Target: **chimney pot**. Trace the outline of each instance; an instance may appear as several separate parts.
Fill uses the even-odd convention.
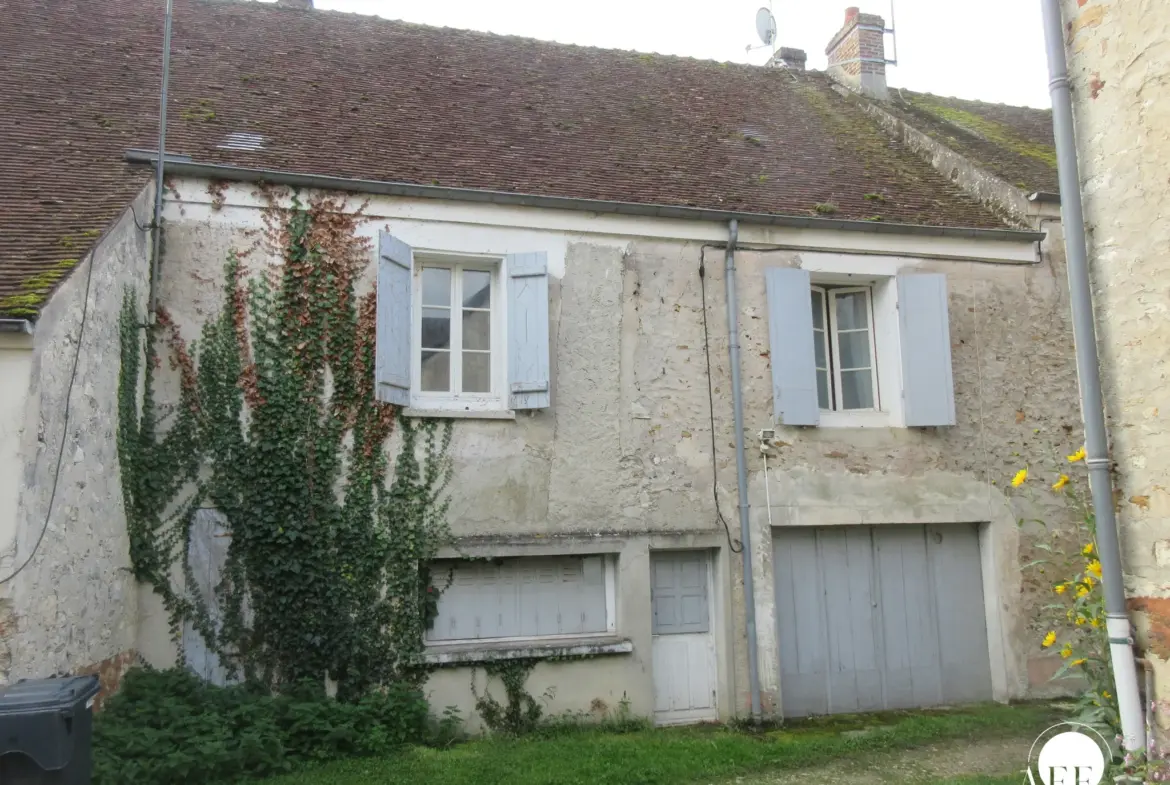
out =
[[[859,15],[860,11],[859,7],[848,7],[845,11],[845,23],[846,25],[853,19]]]

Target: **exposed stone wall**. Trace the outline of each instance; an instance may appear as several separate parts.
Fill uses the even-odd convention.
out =
[[[551,229],[523,229],[549,218],[517,210],[514,229],[427,220],[393,200],[376,196],[367,207],[369,236],[384,226],[415,247],[491,253],[549,248],[553,406],[508,420],[458,420],[452,445],[455,468],[450,522],[462,545],[506,556],[531,548],[621,553],[621,633],[635,641],[634,654],[605,656],[594,664],[542,666],[533,678],[541,685],[562,681],[567,668],[583,667],[608,685],[604,696],[563,682],[556,709],[588,710],[594,696],[609,702],[627,692],[636,712],[647,713],[650,624],[645,568],[648,548],[717,547],[720,582],[733,629],[727,633],[732,689],[722,709],[741,711],[748,705],[741,574],[711,496],[713,478],[718,482],[721,514],[738,537],[722,250],[693,242],[608,233],[570,234]],[[1029,687],[1027,674],[1045,661],[1030,619],[1051,594],[1048,583],[1023,581],[1018,571],[1038,533],[1015,527],[1017,517],[1036,517],[1060,525],[1069,519],[1063,500],[1046,488],[1064,455],[1079,446],[1077,388],[1069,325],[1063,253],[1048,248],[1036,266],[899,259],[898,267],[943,271],[948,275],[958,426],[938,429],[780,429],[784,446],[772,477],[773,512],[825,523],[954,521],[995,523],[996,593],[1004,618],[999,696],[1023,694]],[[179,183],[187,203],[168,207],[170,222],[161,298],[189,339],[219,307],[223,259],[231,247],[248,247],[261,220],[240,189],[232,189],[219,210],[206,206],[205,183]],[[803,252],[739,252],[745,426],[749,443],[773,418],[763,271],[766,266],[802,264]],[[770,543],[760,457],[748,449],[757,575],[765,576]],[[444,670],[432,684],[438,701],[469,700],[466,669]],[[1009,500],[1003,491],[1015,470],[1029,464],[1041,485]],[[769,584],[757,577],[758,625],[772,625]],[[704,342],[710,349],[714,411],[708,398]],[[706,339],[699,262],[706,253]],[[765,672],[766,700],[774,706],[776,674]],[[268,262],[252,254],[248,268],[259,271]],[[372,265],[361,287],[375,285]],[[711,454],[711,419],[715,427],[715,461]]]
[[[0,586],[0,682],[92,670],[111,658],[126,657],[135,644],[137,615],[136,585],[129,571],[128,543],[122,508],[116,441],[119,340],[119,313],[125,288],[133,284],[144,298],[149,278],[149,233],[138,228],[131,210],[125,212],[55,294],[37,321],[31,355],[30,383],[23,410],[15,540],[0,543],[0,576],[9,573],[36,552],[17,578]],[[148,187],[134,202],[134,210],[142,220],[149,216],[152,193]],[[56,465],[64,438],[64,444],[59,473]]]
[[[1170,394],[1166,381],[1170,368],[1170,322],[1166,317],[1166,281],[1170,279],[1170,224],[1164,214],[1170,200],[1170,27],[1170,6],[1158,0],[1065,0],[1064,7],[1080,166],[1106,404],[1120,499],[1119,518],[1127,592],[1132,598],[1142,646],[1156,665],[1158,697],[1170,695],[1170,503],[1170,467]],[[1170,726],[1165,710],[1158,717],[1164,728]]]

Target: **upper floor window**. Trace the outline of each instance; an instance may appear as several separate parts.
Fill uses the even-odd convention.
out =
[[[419,381],[412,397],[425,404],[424,398],[435,404],[463,402],[476,405],[501,404],[502,349],[498,344],[500,308],[495,304],[498,299],[498,264],[467,262],[445,262],[424,260],[416,271],[415,294],[418,336],[412,359],[417,365],[418,373],[412,376]]]
[[[811,289],[813,333],[818,403],[822,411],[879,410],[877,357],[871,287],[834,287],[813,285]]]
[[[379,400],[413,409],[417,414],[498,413],[509,414],[509,410],[541,408],[550,405],[548,290],[547,254],[539,252],[487,257],[456,256],[438,252],[418,251],[386,232],[379,233],[377,303],[376,393]]]
[[[851,427],[933,426],[956,424],[946,275],[935,273],[891,271],[877,276],[867,269],[867,261],[835,257],[834,269],[815,272],[799,268],[774,267],[765,270],[775,422],[779,424]]]

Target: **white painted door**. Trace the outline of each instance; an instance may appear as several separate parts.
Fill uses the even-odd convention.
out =
[[[705,552],[664,552],[651,555],[651,580],[653,623],[652,663],[655,697],[655,719],[658,724],[694,722],[717,718],[716,653],[711,623],[709,558]]]

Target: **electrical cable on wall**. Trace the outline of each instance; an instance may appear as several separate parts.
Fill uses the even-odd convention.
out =
[[[87,319],[93,269],[96,261],[91,253],[87,270],[83,305],[71,372],[65,395],[62,432],[57,455],[50,495],[44,521],[31,551],[22,563],[10,574],[0,580],[0,585],[7,583],[19,575],[29,564],[37,552],[45,536],[51,517],[58,487],[65,446],[68,438],[72,394],[75,384]]]
[[[743,549],[742,543],[731,536],[729,525],[722,513],[720,507],[718,483],[713,388],[709,343],[708,321],[707,317],[705,251],[709,247],[716,247],[705,245],[701,247],[699,273],[701,288],[704,342],[704,346],[708,392],[712,457],[712,489],[717,519],[724,527],[728,542],[729,548],[733,553],[742,553]]]

